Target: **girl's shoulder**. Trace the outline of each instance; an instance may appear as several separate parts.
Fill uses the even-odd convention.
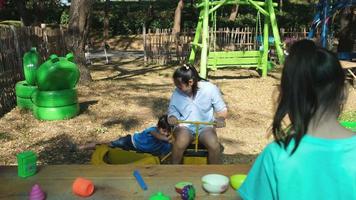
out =
[[[216,88],[218,87],[214,84],[208,81],[201,80],[203,81],[199,81],[198,84],[199,89],[204,90],[218,89]]]

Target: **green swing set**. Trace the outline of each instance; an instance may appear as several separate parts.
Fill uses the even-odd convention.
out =
[[[201,57],[200,58],[200,75],[203,79],[207,77],[207,70],[210,69],[215,70],[219,68],[231,67],[254,68],[262,71],[262,77],[266,77],[268,68],[269,34],[269,26],[271,25],[277,56],[280,63],[284,63],[284,57],[275,14],[274,8],[278,5],[271,0],[265,0],[265,2],[250,0],[201,0],[197,6],[200,10],[199,18],[194,39],[192,43],[192,50],[189,57],[189,63],[194,64],[198,50],[200,50]],[[216,35],[216,13],[217,9],[224,5],[248,5],[254,7],[257,11],[257,21],[260,22],[260,12],[264,17],[262,48],[256,50],[240,51],[215,51]],[[212,21],[212,26],[213,32],[209,38],[209,16]],[[256,37],[258,28],[263,29],[256,24]],[[209,48],[213,42],[213,49]]]

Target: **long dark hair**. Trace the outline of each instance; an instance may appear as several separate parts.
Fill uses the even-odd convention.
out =
[[[193,80],[192,91],[194,96],[196,95],[198,88],[198,82],[201,80],[206,80],[202,78],[201,78],[198,73],[196,69],[193,65],[189,64],[183,64],[182,66],[176,69],[173,75],[173,77],[174,81],[181,82],[179,83],[189,84],[189,80]]]
[[[296,151],[302,138],[306,133],[310,120],[316,116],[316,111],[321,116],[328,112],[336,112],[340,113],[341,109],[341,102],[343,101],[345,93],[345,74],[335,54],[325,49],[317,47],[311,40],[302,40],[295,43],[291,46],[290,52],[286,59],[282,74],[280,89],[279,103],[273,121],[272,130],[274,137],[278,144],[284,143],[285,149],[293,138],[295,141],[295,145],[291,153],[292,154]],[[291,123],[288,128],[282,127],[282,121],[287,115]]]

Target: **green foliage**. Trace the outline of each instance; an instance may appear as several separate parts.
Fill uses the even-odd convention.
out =
[[[283,12],[280,12],[277,8],[276,11],[278,23],[280,27],[288,28],[293,27],[308,27],[310,26],[312,21],[315,14],[315,8],[314,4],[299,4],[295,3],[285,2],[283,8]]]
[[[35,24],[37,25],[41,23],[45,23],[58,24],[59,22],[63,7],[60,0],[48,0],[44,1],[32,0],[25,0],[25,16],[22,17],[24,21],[28,22],[28,25]],[[1,9],[0,16],[0,20],[21,20],[20,9],[19,5],[21,1],[11,0],[7,0],[5,8]]]
[[[63,10],[63,11],[60,18],[60,24],[63,25],[67,25],[69,22],[69,13],[67,9]]]
[[[173,28],[174,14],[178,1],[166,0],[158,0],[153,2],[146,1],[136,2],[125,2],[111,1],[109,8],[109,23],[111,35],[121,35],[141,33],[143,25],[147,28],[153,29],[158,28]],[[33,24],[45,23],[60,24],[67,24],[69,20],[68,7],[61,5],[60,0],[37,1],[33,0],[26,0],[26,6],[28,15],[26,18]],[[283,13],[276,8],[278,26],[286,28],[293,27],[309,27],[315,12],[314,4],[310,4],[300,1],[284,1],[283,6]],[[218,9],[217,16],[217,27],[247,27],[245,26],[256,27],[257,10],[251,6],[243,5],[239,5],[238,15],[235,21],[228,21],[231,12],[232,6],[228,5]],[[198,19],[199,11],[193,5],[196,1],[185,1],[182,16],[182,20],[181,29],[195,29]],[[96,1],[91,16],[91,32],[99,35],[103,32],[104,13],[105,1]],[[8,0],[6,8],[1,10],[0,15],[0,21],[9,19],[16,20],[20,20],[20,15],[18,9],[17,1],[13,0]]]
[[[348,111],[350,112],[345,112],[341,114],[340,119],[340,121],[345,121],[356,122],[356,111]]]

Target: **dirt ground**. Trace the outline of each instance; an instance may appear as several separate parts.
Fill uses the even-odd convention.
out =
[[[30,112],[15,108],[0,119],[0,165],[11,165],[16,164],[16,154],[25,150],[34,150],[39,157],[40,164],[76,164],[89,162],[92,151],[81,151],[75,148],[79,145],[94,141],[99,143],[109,141],[126,134],[130,134],[155,124],[158,116],[166,112],[170,96],[174,88],[171,77],[175,66],[167,66],[145,65],[140,58],[130,59],[116,58],[111,61],[112,64],[105,65],[101,62],[94,63],[91,69],[94,80],[89,86],[78,86],[80,109],[80,114],[73,119],[62,121],[40,121],[34,118]],[[235,163],[251,163],[271,139],[266,137],[271,123],[275,103],[272,96],[276,96],[276,89],[279,82],[278,75],[265,78],[259,78],[256,72],[252,70],[227,69],[209,73],[209,80],[218,85],[228,106],[229,114],[226,127],[218,130],[218,136],[224,148],[223,155],[224,164]],[[348,100],[345,107],[345,112],[356,111],[356,90],[350,86]]]

